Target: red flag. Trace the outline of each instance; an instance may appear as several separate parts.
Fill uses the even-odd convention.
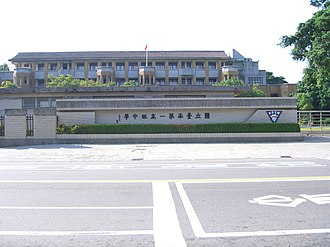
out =
[[[148,45],[146,45],[145,48],[146,51],[148,46]]]

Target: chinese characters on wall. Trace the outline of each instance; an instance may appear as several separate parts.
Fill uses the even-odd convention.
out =
[[[136,120],[160,120],[164,119],[171,120],[191,120],[206,119],[206,120],[211,118],[211,114],[208,112],[199,112],[195,113],[189,112],[180,112],[178,113],[171,112],[164,114],[163,112],[162,114],[156,113],[129,113],[119,114],[118,117],[117,123],[122,122],[130,122]]]

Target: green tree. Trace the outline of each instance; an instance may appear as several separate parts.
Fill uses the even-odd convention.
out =
[[[329,10],[330,0],[311,0],[311,5],[320,8],[313,16],[312,18],[303,23],[300,23],[295,34],[290,36],[283,36],[281,42],[281,46],[286,47],[293,46],[291,53],[294,60],[301,61],[307,61],[307,67],[304,71],[304,75],[302,81],[298,82],[297,91],[298,107],[301,109],[330,109],[330,8]]]
[[[232,79],[225,80],[218,82],[214,83],[213,86],[246,86],[244,82],[241,80],[236,78],[232,78]]]
[[[287,83],[287,82],[283,76],[277,77],[273,75],[273,72],[268,72],[268,71],[266,72],[267,84],[280,84]]]
[[[9,71],[9,66],[5,63],[1,65],[0,66],[0,71]]]
[[[49,82],[47,83],[47,87],[60,87],[69,88],[88,87],[111,87],[115,85],[115,82],[104,83],[100,82],[96,82],[92,80],[84,80],[75,78],[71,75],[65,75],[67,76],[62,75],[58,76],[49,75]]]
[[[129,80],[131,81],[127,81],[122,84],[121,87],[135,87],[136,85],[135,81],[133,80]]]
[[[14,83],[10,81],[5,81],[1,83],[0,88],[17,88],[18,86]]]
[[[262,90],[258,89],[256,84],[254,84],[252,88],[249,90],[244,92],[237,96],[240,97],[266,97],[266,92],[265,94]]]

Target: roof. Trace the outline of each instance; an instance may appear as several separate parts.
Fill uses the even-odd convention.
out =
[[[56,61],[89,60],[115,60],[126,59],[137,60],[145,58],[145,51],[84,51],[82,52],[25,52],[19,53],[9,61],[13,62],[46,61]],[[148,51],[148,58],[156,60],[175,59],[230,59],[224,51]]]

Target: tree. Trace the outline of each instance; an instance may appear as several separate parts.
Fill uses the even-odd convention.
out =
[[[246,86],[244,82],[243,81],[236,78],[231,78],[233,79],[224,80],[213,84],[213,86]]]
[[[5,81],[1,83],[0,88],[17,88],[18,86],[14,83],[10,81]]]
[[[258,89],[256,84],[254,84],[252,88],[250,90],[246,91],[239,95],[237,96],[240,97],[266,97],[266,92],[265,94],[262,90]]]
[[[57,76],[49,75],[49,82],[47,83],[47,87],[58,87],[69,88],[88,87],[111,87],[115,85],[115,82],[101,83],[103,82],[96,82],[92,80],[86,80],[74,78],[72,75],[68,75],[64,76],[64,75]]]
[[[300,23],[295,34],[290,36],[283,36],[281,42],[281,47],[286,47],[293,46],[291,53],[294,60],[301,61],[307,61],[308,65],[304,71],[304,75],[302,81],[298,82],[297,89],[298,107],[301,109],[330,109],[330,8],[329,10],[330,0],[311,0],[311,5],[320,8],[312,17],[304,23]]]
[[[267,84],[279,84],[288,83],[283,76],[277,77],[273,75],[273,72],[268,72],[268,71],[266,72]]]
[[[9,71],[9,66],[5,63],[1,65],[0,66],[0,71]]]

